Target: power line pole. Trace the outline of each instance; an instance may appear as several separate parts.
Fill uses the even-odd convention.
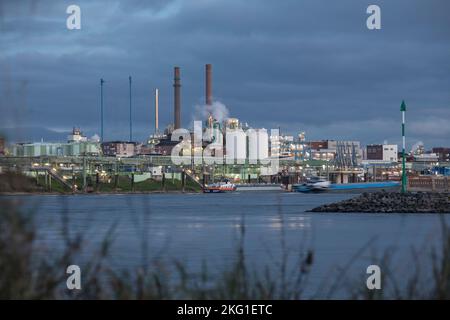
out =
[[[133,77],[129,76],[129,140],[130,142],[133,140],[132,137],[132,94],[131,92],[132,78]]]
[[[405,144],[405,119],[406,105],[404,101],[403,100],[401,106],[400,110],[402,114],[402,193],[406,193],[406,184],[407,182],[406,173]]]
[[[104,122],[103,124],[104,119],[103,102],[103,86],[104,82],[103,78],[100,79],[101,93],[101,142],[105,141],[104,140]]]
[[[159,91],[157,87],[155,90],[155,134],[158,135],[159,133],[159,97]]]

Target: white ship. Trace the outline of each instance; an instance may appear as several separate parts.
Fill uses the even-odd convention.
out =
[[[292,186],[292,190],[294,191],[301,192],[320,192],[329,190],[331,185],[330,181],[327,180],[323,178],[317,177],[310,177],[305,183],[301,184],[297,184]]]

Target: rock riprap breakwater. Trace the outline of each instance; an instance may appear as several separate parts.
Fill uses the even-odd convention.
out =
[[[354,198],[313,208],[310,212],[321,212],[374,213],[450,213],[450,193],[439,193],[423,192],[411,193],[409,192],[404,194],[395,192],[377,192],[375,193],[364,193]]]

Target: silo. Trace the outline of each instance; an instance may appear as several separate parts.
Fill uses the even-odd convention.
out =
[[[247,138],[245,132],[241,129],[234,130],[226,130],[226,161],[228,164],[232,164],[236,162],[237,164],[241,164],[245,163],[247,152]]]
[[[255,164],[260,160],[264,160],[264,159],[268,158],[268,134],[266,129],[248,129],[247,132],[248,139],[249,161],[250,163]]]
[[[268,158],[269,142],[269,137],[266,129],[263,128],[258,130],[258,158],[259,160],[263,160]]]

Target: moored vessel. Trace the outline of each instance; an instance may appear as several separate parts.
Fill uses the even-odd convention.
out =
[[[236,185],[227,180],[221,182],[210,184],[212,185],[205,185],[203,188],[203,192],[206,193],[218,193],[231,192],[236,191],[237,188]]]

